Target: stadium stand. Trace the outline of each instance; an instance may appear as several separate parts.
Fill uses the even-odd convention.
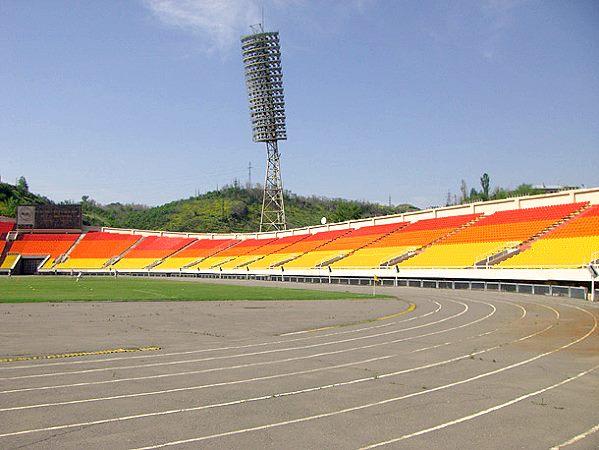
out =
[[[534,237],[561,220],[564,220],[584,207],[584,203],[573,203],[561,205],[502,211],[483,217],[471,225],[460,230],[456,233],[428,247],[422,252],[398,264],[399,267],[433,268],[438,267],[448,268],[455,267],[460,268],[471,267],[482,261],[489,260],[492,256],[514,247]]]
[[[143,239],[136,247],[131,249],[124,254],[122,258],[112,265],[111,267],[115,269],[143,269],[171,255],[191,243],[197,240],[193,238],[179,238],[156,236],[148,236]]]
[[[499,263],[497,267],[510,268],[570,268],[583,267],[592,262],[596,263],[599,258],[599,205],[591,207],[569,221],[555,228],[538,240],[523,246],[518,254]]]
[[[76,245],[68,256],[67,260],[56,265],[55,269],[101,269],[108,265],[115,258],[116,258],[140,240],[142,236],[120,233],[92,232],[88,232]]]
[[[0,267],[1,270],[11,270],[14,266],[15,264],[21,256],[17,254],[7,254],[1,264]]]
[[[274,238],[260,239],[251,238],[242,241],[219,252],[202,260],[196,264],[189,267],[193,270],[217,268],[223,264],[231,261],[241,256],[245,256],[254,251],[259,249],[275,240]]]
[[[249,266],[250,269],[264,269],[284,266],[285,267],[295,259],[305,254],[316,250],[335,239],[349,232],[349,230],[340,230],[326,231],[307,235],[305,238],[278,251],[272,253],[257,261]]]
[[[194,264],[223,250],[241,241],[234,239],[201,239],[186,247],[179,251],[174,253],[159,264],[154,267],[155,270],[164,271],[180,270]]]
[[[28,272],[32,261],[21,267],[17,264],[21,256],[50,256],[42,269],[49,271],[82,271],[99,272],[113,270],[124,272],[149,271],[162,273],[175,272],[194,274],[243,271],[251,274],[322,275],[317,269],[328,267],[334,276],[363,277],[378,276],[409,277],[497,279],[562,280],[587,281],[591,273],[585,267],[594,260],[599,265],[599,187],[530,197],[508,199],[413,212],[392,216],[279,232],[276,238],[271,235],[233,234],[194,238],[181,234],[162,235],[109,228],[77,235],[20,233],[15,241],[16,232],[12,231],[8,238],[0,239],[0,269],[6,272],[17,263],[16,272]],[[3,234],[14,227],[14,222],[1,224]],[[457,273],[458,268],[477,269]]]
[[[331,264],[331,268],[372,268],[390,265],[397,259],[417,249],[430,244],[479,218],[481,214],[472,214],[441,218],[426,219],[408,224],[369,244],[347,257]]]
[[[265,245],[254,249],[242,256],[239,256],[219,266],[223,269],[230,269],[246,267],[249,268],[249,265],[274,253],[282,252],[287,248],[292,245],[309,237],[309,235],[299,235],[297,236],[289,236],[280,238],[273,240]]]
[[[381,239],[399,229],[406,226],[408,223],[398,222],[400,223],[372,226],[366,226],[352,230],[321,246],[315,251],[307,253],[285,265],[285,267],[296,268],[301,268],[324,267],[347,256],[351,253],[373,242]]]
[[[4,254],[5,250],[8,250],[8,244],[6,241],[2,240],[0,240],[0,269],[2,269],[2,264],[4,260],[5,255]]]
[[[70,249],[80,235],[78,234],[23,234],[16,241],[12,242],[10,249],[10,253],[28,257],[48,257],[42,268],[47,269],[53,266],[56,260]]]
[[[0,240],[2,240],[6,239],[7,234],[13,230],[15,226],[15,222],[11,221],[8,221],[0,220]]]

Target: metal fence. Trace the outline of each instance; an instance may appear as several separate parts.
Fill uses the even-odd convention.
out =
[[[294,282],[316,284],[330,284],[354,286],[373,286],[374,282],[378,286],[407,287],[441,289],[483,291],[514,293],[560,297],[566,297],[587,300],[589,291],[586,287],[566,286],[542,284],[520,283],[493,281],[469,280],[440,280],[426,279],[384,278],[354,277],[321,276],[281,275],[236,274],[214,273],[199,273],[195,274],[179,273],[169,273],[133,272],[131,273],[118,273],[122,275],[144,277],[167,277],[248,280]],[[599,299],[599,290],[596,290],[596,299]],[[99,273],[96,275],[107,275]]]

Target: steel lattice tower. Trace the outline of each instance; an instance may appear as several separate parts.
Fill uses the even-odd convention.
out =
[[[280,153],[278,147],[278,140],[286,140],[285,109],[282,78],[281,53],[278,32],[264,32],[261,25],[255,34],[243,37],[241,41],[246,83],[249,99],[249,103],[254,142],[266,142],[267,160],[260,228],[260,231],[286,230],[286,221],[283,194],[283,188],[280,165]]]

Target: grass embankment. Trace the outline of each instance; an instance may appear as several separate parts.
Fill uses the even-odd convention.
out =
[[[214,284],[191,281],[148,279],[96,277],[82,278],[78,281],[71,277],[57,277],[43,276],[41,277],[0,277],[0,303],[50,302],[73,301],[216,301],[239,300],[324,300],[373,298],[373,295],[345,292],[323,291],[273,287]],[[378,294],[377,297],[387,297]]]

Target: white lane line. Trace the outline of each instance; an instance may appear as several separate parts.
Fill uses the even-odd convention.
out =
[[[575,436],[568,440],[562,443],[552,447],[551,450],[558,450],[564,447],[574,444],[579,441],[593,434],[598,431],[599,431],[599,423],[588,430],[580,434]]]
[[[207,373],[228,370],[251,367],[275,364],[286,362],[308,359],[324,356],[349,352],[386,345],[414,340],[419,338],[426,337],[451,331],[475,324],[490,317],[494,314],[495,309],[493,309],[490,313],[483,317],[464,324],[446,329],[415,336],[392,340],[368,345],[309,355],[262,362],[251,363],[239,365],[205,369],[190,371],[135,377],[89,382],[83,382],[67,384],[25,388],[19,388],[0,391],[0,394],[6,394],[42,390],[87,386],[122,382],[164,378],[168,377]],[[494,308],[492,304],[487,305]]]
[[[474,381],[521,366],[565,349],[582,341],[592,334],[597,328],[597,321],[596,317],[584,309],[576,307],[593,317],[594,323],[593,327],[584,335],[569,343],[525,360],[488,372],[455,382],[439,386],[423,391],[419,391],[408,394],[379,401],[320,414],[309,416],[247,428],[182,440],[167,442],[161,444],[137,448],[133,450],[147,450],[198,442],[241,434],[249,432],[258,431],[325,418],[356,411],[358,411],[391,403],[405,399],[430,394],[430,393],[447,389]]]
[[[395,443],[414,437],[423,435],[474,419],[490,413],[494,412],[545,392],[559,387],[578,379],[590,373],[599,368],[599,364],[595,366],[554,384],[520,396],[504,403],[488,408],[466,416],[428,428],[389,440],[365,446],[361,450],[371,449]],[[595,428],[599,429],[599,424]]]
[[[50,403],[11,407],[0,409],[0,412],[3,412],[39,408],[55,406],[60,406],[92,402],[105,401],[128,398],[141,397],[194,390],[204,389],[246,383],[293,376],[330,370],[378,361],[393,358],[399,356],[394,354],[373,358],[341,364],[304,370],[250,378],[225,382],[221,382],[201,385],[161,390],[111,396]]]
[[[442,347],[455,344],[460,343],[467,340],[474,339],[492,334],[500,330],[497,328],[477,335],[471,336],[461,339],[457,341],[450,341],[438,344],[431,346],[418,349],[408,352],[410,354],[418,353],[424,351],[426,351]]]
[[[408,352],[410,354],[418,353],[420,352],[438,348],[445,346],[463,342],[463,341],[477,338],[486,336],[494,333],[500,330],[502,328],[495,328],[495,329],[473,336],[468,337],[457,341],[450,341],[438,344],[431,346],[418,349]],[[520,305],[515,303],[509,302],[505,303],[519,308],[523,311],[521,315],[517,320],[518,321],[522,320],[526,317],[527,313],[526,309]],[[559,319],[559,313],[558,311],[550,307],[556,314]]]
[[[490,348],[473,353],[469,353],[456,358],[452,358],[447,360],[385,374],[346,381],[322,386],[318,386],[294,391],[275,394],[209,405],[205,405],[181,409],[139,414],[117,418],[96,420],[97,421],[63,425],[9,433],[4,434],[0,434],[0,438],[10,436],[62,429],[124,421],[149,417],[161,416],[210,409],[225,406],[237,405],[247,403],[273,398],[283,397],[322,390],[336,387],[350,385],[367,381],[373,381],[383,377],[395,376],[400,374],[409,373],[446,364],[478,354],[484,353],[503,346],[506,344],[501,344]],[[551,324],[543,330],[531,334],[523,338],[520,338],[512,342],[524,340],[542,333],[556,324]]]
[[[438,312],[442,309],[442,305],[438,301],[430,300],[437,306],[436,309],[424,314],[413,316],[406,319],[391,322],[383,324],[364,327],[357,329],[347,330],[298,338],[266,342],[236,346],[232,346],[195,350],[147,355],[141,355],[126,357],[118,357],[88,360],[58,362],[38,364],[29,364],[17,366],[4,367],[0,367],[0,371],[6,370],[23,369],[33,369],[41,367],[95,363],[102,363],[123,360],[158,358],[220,351],[242,349],[272,345],[285,344],[291,342],[322,338],[327,337],[377,329],[411,321],[429,316]]]
[[[314,344],[253,352],[193,359],[189,360],[181,360],[157,363],[132,365],[126,366],[115,366],[72,371],[56,372],[5,377],[1,377],[0,381],[16,380],[58,376],[121,370],[185,364],[226,359],[241,358],[252,356],[307,349],[329,345],[333,345],[360,340],[400,333],[430,326],[456,318],[466,313],[470,309],[468,305],[459,301],[447,300],[459,304],[465,308],[461,312],[436,321],[406,328],[368,335]]]
[[[164,394],[168,393],[202,389],[266,380],[315,372],[354,365],[364,362],[368,362],[402,356],[400,353],[388,356],[334,366],[285,373],[224,382],[185,387],[162,390],[102,397],[38,404],[1,408],[0,412],[68,405],[111,400]],[[465,338],[452,342],[442,344],[442,345],[453,344],[457,344],[467,340],[476,338],[491,334],[499,329],[497,329]],[[408,354],[416,353],[422,351],[436,348],[439,346],[432,346],[408,352]],[[475,321],[478,322],[492,316],[497,309],[493,309],[491,314]],[[506,303],[512,306],[520,306],[512,303]],[[522,320],[525,315],[523,315],[517,320]]]

